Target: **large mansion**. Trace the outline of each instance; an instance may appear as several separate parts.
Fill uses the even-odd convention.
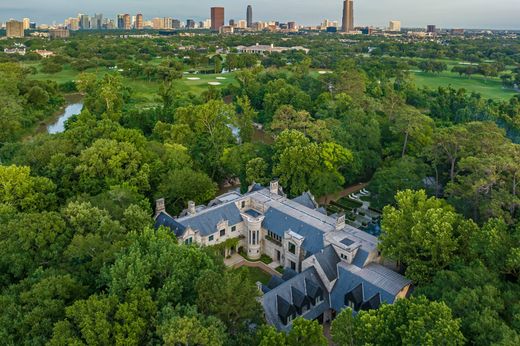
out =
[[[247,193],[231,192],[218,197],[206,206],[198,206],[190,202],[188,208],[177,219],[166,213],[164,200],[157,201],[155,227],[165,226],[171,229],[180,241],[187,244],[196,243],[206,246],[221,244],[229,239],[237,239],[239,244],[228,249],[226,255],[243,250],[249,259],[258,259],[264,254],[286,269],[282,278],[274,276],[268,285],[261,287],[263,294],[261,300],[267,321],[280,330],[289,330],[293,319],[299,316],[324,322],[329,321],[344,308],[349,306],[355,311],[378,308],[381,303],[392,303],[397,299],[406,297],[411,287],[411,281],[381,264],[381,259],[377,248],[378,238],[346,224],[344,215],[327,215],[326,211],[320,208],[310,193],[306,193],[294,199],[288,199],[277,182],[271,182],[269,189],[256,184],[252,185]]]

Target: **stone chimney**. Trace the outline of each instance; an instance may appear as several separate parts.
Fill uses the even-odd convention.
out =
[[[188,204],[188,213],[192,215],[195,215],[196,213],[196,206],[195,202],[191,201],[189,201]]]
[[[156,200],[156,208],[155,206],[156,211],[156,215],[160,215],[159,214],[166,211],[165,206],[165,199],[163,198]]]
[[[336,225],[335,229],[338,231],[339,231],[345,228],[346,222],[346,218],[344,213],[341,213],[338,217],[336,221]]]
[[[270,193],[275,194],[279,194],[279,182],[276,180],[270,182]]]

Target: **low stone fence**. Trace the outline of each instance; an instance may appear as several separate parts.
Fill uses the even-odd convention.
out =
[[[266,265],[266,264],[260,261],[256,262],[252,262],[245,259],[242,259],[242,260],[238,262],[233,265],[234,268],[239,268],[243,266],[260,269],[266,273],[280,277],[282,276],[282,274]]]

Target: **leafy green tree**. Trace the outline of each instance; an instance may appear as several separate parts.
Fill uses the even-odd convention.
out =
[[[10,166],[0,166],[0,203],[11,205],[21,211],[35,211],[48,209],[52,209],[56,205],[55,186],[49,179],[41,177],[32,177],[30,174],[32,170],[28,167],[20,167],[12,165]]]
[[[287,335],[283,332],[278,332],[275,327],[269,326],[263,326],[261,330],[260,330],[258,334],[259,341],[259,346],[287,346]]]
[[[324,346],[328,345],[327,339],[325,337],[323,333],[323,327],[316,321],[311,321],[300,317],[293,320],[292,328],[287,337],[287,346]]]
[[[64,253],[64,258],[70,270],[80,281],[86,285],[95,285],[99,280],[98,276],[101,268],[112,263],[115,259],[117,253],[123,248],[128,245],[129,239],[127,239],[125,230],[118,221],[113,220],[107,211],[94,207],[88,202],[84,203],[72,202],[67,205],[62,212],[68,228],[74,230],[72,239]]]
[[[122,298],[134,291],[149,290],[155,302],[162,306],[169,304],[187,304],[194,303],[196,298],[195,286],[198,279],[208,270],[215,270],[216,266],[210,256],[199,248],[179,245],[171,231],[162,228],[156,231],[152,229],[146,229],[139,233],[131,233],[132,244],[121,254],[117,258],[114,264],[110,267],[106,278],[110,293]]]
[[[418,283],[429,282],[436,271],[446,268],[457,253],[462,239],[475,230],[477,226],[455,213],[454,209],[444,201],[433,197],[428,199],[424,190],[418,191],[405,190],[396,195],[397,207],[388,206],[383,209],[382,228],[384,232],[381,237],[380,248],[383,256],[395,259],[406,267],[406,276]]]
[[[423,180],[426,176],[427,166],[418,160],[409,157],[405,157],[397,160],[388,161],[377,170],[369,184],[369,189],[372,193],[373,207],[382,209],[385,205],[393,204],[396,193],[403,190],[410,189],[420,189],[424,187]]]
[[[133,144],[126,142],[119,142],[115,140],[103,139],[98,139],[92,146],[81,153],[76,171],[79,175],[79,183],[83,191],[93,194],[99,193],[112,186],[120,185],[124,185],[136,188],[141,192],[145,192],[149,190],[149,175],[150,169],[148,164],[144,163],[142,155]]]
[[[244,329],[247,329],[250,323],[259,321],[262,309],[256,298],[259,294],[256,285],[248,279],[247,273],[243,270],[236,271],[226,271],[224,274],[213,271],[207,272],[199,278],[196,284],[197,300],[197,305],[200,311],[209,314],[215,315],[226,324],[230,333],[234,335]]]
[[[70,241],[71,233],[66,229],[65,223],[58,213],[50,212],[43,212],[41,213],[19,213],[7,223],[0,227],[0,245],[3,250],[0,256],[0,268],[2,268],[2,272],[0,284],[10,283],[16,280],[22,279],[29,275],[39,267],[46,268],[57,266],[65,248]]]
[[[85,300],[79,300],[66,309],[66,319],[55,324],[52,338],[48,344],[52,345],[73,344],[77,345],[82,344],[105,345],[113,344],[118,345],[139,345],[150,342],[149,330],[151,326],[152,320],[156,313],[156,306],[147,291],[135,291],[125,301],[120,303],[115,296],[102,296],[94,295]]]
[[[217,191],[217,186],[206,173],[195,171],[189,168],[182,168],[184,169],[174,170],[164,175],[157,189],[156,196],[163,197],[168,200],[169,208],[176,214],[186,207],[189,201],[193,201],[197,203],[204,203],[214,198]]]
[[[516,332],[505,322],[513,317],[508,313],[507,308],[515,300],[514,296],[508,297],[507,289],[501,285],[499,274],[486,268],[480,263],[474,263],[468,266],[456,265],[450,269],[437,272],[431,283],[418,287],[417,294],[423,294],[430,299],[441,301],[447,304],[453,312],[454,316],[461,319],[461,330],[469,343],[475,345],[506,344],[516,344],[520,339],[517,328]]]
[[[262,158],[258,157],[251,160],[247,162],[246,167],[246,181],[248,185],[253,184],[251,183],[255,182],[262,185],[268,184],[271,179],[269,175],[268,169],[269,167],[267,162]]]
[[[237,114],[236,125],[239,129],[240,140],[244,143],[251,142],[254,132],[253,122],[258,116],[257,112],[254,110],[248,97],[245,96],[237,98]]]
[[[3,308],[0,314],[0,334],[3,338],[3,342],[7,344],[15,344],[23,340],[26,344],[43,345],[52,337],[52,330],[54,323],[65,318],[65,308],[70,305],[77,299],[83,299],[86,290],[69,275],[55,275],[39,270],[16,286],[11,286],[0,299]]]
[[[431,345],[463,345],[465,340],[460,330],[460,320],[453,318],[451,310],[443,303],[429,301],[424,297],[402,299],[391,305],[384,305],[376,310],[360,311],[355,317],[351,317],[353,311],[349,308],[343,310],[337,318],[333,321],[331,330],[334,342],[339,345]]]
[[[162,314],[167,316],[158,328],[158,334],[162,336],[162,339],[165,345],[198,345],[219,346],[224,345],[226,339],[225,326],[220,320],[212,316],[205,316],[197,312],[196,309],[186,308],[186,312],[178,311],[174,311],[168,307]]]

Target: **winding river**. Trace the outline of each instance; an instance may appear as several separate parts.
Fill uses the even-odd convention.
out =
[[[55,134],[60,133],[65,131],[65,122],[70,118],[75,115],[80,114],[83,107],[83,103],[79,102],[71,103],[66,106],[62,114],[58,115],[58,117],[55,122],[47,126],[47,132],[50,134]]]

